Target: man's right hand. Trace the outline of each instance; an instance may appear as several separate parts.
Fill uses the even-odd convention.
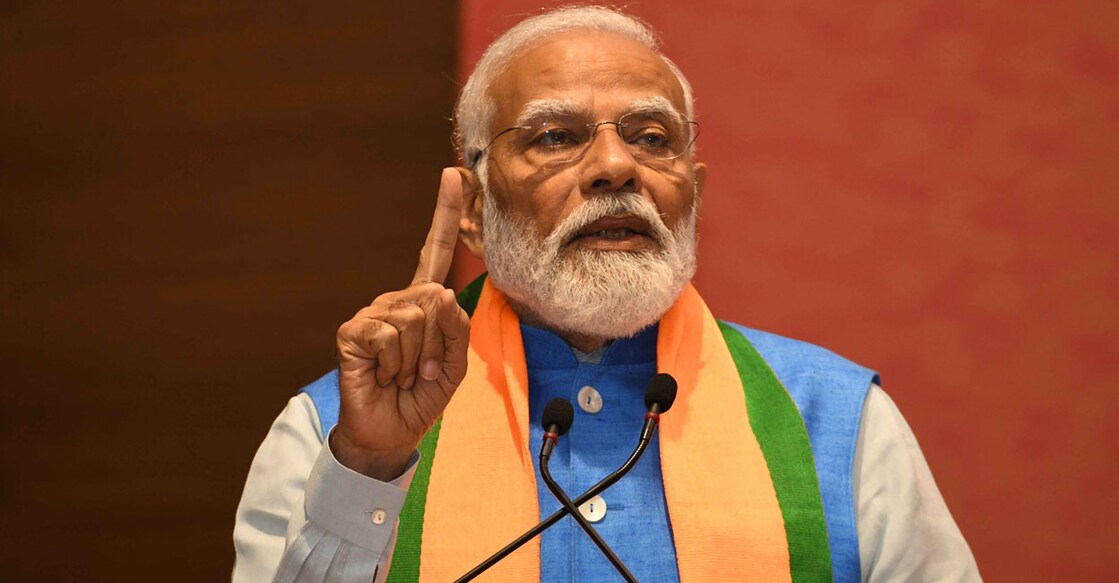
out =
[[[463,205],[463,181],[458,171],[448,168],[443,171],[434,217],[411,285],[403,290],[383,294],[339,328],[337,335],[341,398],[339,422],[331,437],[331,451],[342,464],[362,474],[387,482],[401,475],[423,435],[433,426],[466,374],[469,339],[469,318],[456,302],[454,292],[443,286],[453,257]]]

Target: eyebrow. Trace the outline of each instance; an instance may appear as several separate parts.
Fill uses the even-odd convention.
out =
[[[573,100],[557,99],[538,99],[527,102],[515,123],[516,126],[528,125],[530,122],[544,118],[561,116],[576,117],[586,117],[589,113],[586,106]],[[652,114],[660,114],[681,120],[685,118],[668,99],[662,96],[652,96],[631,101],[625,113]]]
[[[628,113],[649,114],[661,114],[666,115],[674,119],[683,120],[684,116],[675,107],[668,99],[662,96],[653,96],[632,101],[629,105]]]
[[[530,101],[525,105],[515,123],[516,126],[526,125],[531,121],[554,116],[578,116],[586,113],[586,107],[572,100],[554,99],[540,99]]]

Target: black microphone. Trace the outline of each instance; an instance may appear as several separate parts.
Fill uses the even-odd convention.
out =
[[[570,402],[566,399],[556,398],[547,403],[542,414],[541,424],[545,431],[540,456],[541,460],[545,461],[550,458],[559,436],[566,434],[570,429],[574,420],[574,411]]]
[[[568,431],[573,421],[574,413],[571,403],[567,399],[558,398],[550,401],[545,407],[542,417],[542,423],[545,433],[539,458],[541,477],[555,498],[560,501],[563,507],[579,525],[627,582],[636,583],[636,579],[581,513],[551,476],[549,468],[550,456],[559,437]]]
[[[659,416],[671,408],[677,393],[677,384],[674,378],[666,373],[658,373],[648,383],[644,400],[646,407],[645,423],[643,427],[640,439],[647,443],[651,438],[659,422]]]
[[[645,398],[647,412],[639,441],[635,450],[619,469],[609,475],[572,501],[572,505],[577,508],[618,481],[633,467],[643,454],[652,438],[659,420],[659,416],[669,410],[673,403],[677,392],[677,384],[674,378],[666,373],[658,373],[648,383]],[[560,520],[568,511],[566,506],[561,508],[458,579],[455,583],[465,583],[473,579],[540,533]]]

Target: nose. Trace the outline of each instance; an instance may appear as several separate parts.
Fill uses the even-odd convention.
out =
[[[580,162],[581,170],[580,183],[583,193],[638,192],[641,188],[638,163],[623,140],[616,123],[606,122],[595,127],[591,143]]]

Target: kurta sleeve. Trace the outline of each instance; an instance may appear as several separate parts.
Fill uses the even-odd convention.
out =
[[[291,399],[275,421],[254,457],[236,515],[234,538],[236,557],[232,578],[233,583],[280,582],[363,582],[384,580],[390,564],[397,520],[416,466],[418,453],[414,455],[403,475],[391,482],[380,482],[345,468],[334,457],[325,441],[314,405],[309,396],[301,393]]]
[[[972,582],[981,580],[974,557],[945,504],[915,437],[897,407],[880,387],[873,384],[866,398],[853,467],[853,481],[862,574],[865,582],[919,581],[924,582]]]

